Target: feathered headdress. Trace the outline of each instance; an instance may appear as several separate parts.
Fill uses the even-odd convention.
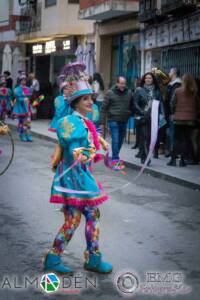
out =
[[[161,70],[157,68],[152,68],[152,72],[156,77],[159,83],[165,86],[166,85],[170,82],[170,78],[169,78],[168,74],[167,74]]]
[[[88,77],[86,73],[84,72],[86,68],[85,64],[82,62],[77,62],[79,61],[72,63],[71,63],[64,66],[58,78],[60,87],[61,89],[66,88],[70,90],[70,94],[68,97],[68,102],[70,103],[77,98],[83,95],[92,94],[90,95],[95,95],[88,81]]]
[[[19,78],[20,81],[24,79],[28,80],[27,79],[27,76],[25,71],[22,71]]]

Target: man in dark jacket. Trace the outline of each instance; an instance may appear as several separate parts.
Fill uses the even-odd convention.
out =
[[[119,160],[119,153],[123,143],[125,136],[126,132],[127,122],[131,113],[130,109],[130,105],[132,98],[132,92],[127,88],[126,81],[125,77],[119,77],[115,86],[106,92],[104,99],[101,110],[100,117],[100,123],[104,132],[104,130],[107,116],[108,125],[110,130],[112,141],[112,160],[117,161]]]

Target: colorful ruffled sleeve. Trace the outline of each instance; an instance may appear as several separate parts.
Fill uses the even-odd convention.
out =
[[[57,133],[59,144],[62,147],[69,157],[70,160],[76,160],[80,153],[90,159],[94,156],[95,149],[94,145],[89,142],[88,137],[88,132],[84,125],[83,121],[79,117],[71,115],[63,118],[58,122]]]

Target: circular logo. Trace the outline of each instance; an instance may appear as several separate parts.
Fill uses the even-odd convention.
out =
[[[41,280],[40,285],[45,292],[48,293],[52,293],[58,290],[60,283],[60,281],[58,277],[53,273],[48,273],[50,274],[46,274],[42,276]]]
[[[136,275],[130,272],[127,272],[123,274],[119,275],[116,282],[117,286],[120,291],[121,292],[125,294],[130,294],[134,293],[137,289],[139,285],[139,281]]]

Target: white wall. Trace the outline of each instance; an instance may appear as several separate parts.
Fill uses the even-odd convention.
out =
[[[13,2],[13,9],[12,14],[15,15],[20,15],[20,7],[18,1],[19,0],[12,0]]]
[[[9,0],[0,0],[0,26],[3,26],[8,25],[9,21]]]
[[[92,33],[93,31],[93,21],[86,21],[80,20],[78,19],[79,5],[73,4],[68,4],[68,1],[64,0],[57,0],[57,5],[45,8],[45,1],[43,1],[42,18],[42,35],[53,34],[79,34]]]
[[[30,40],[28,41],[34,40],[38,40],[41,38],[46,38],[51,37],[49,38],[59,37],[59,35],[63,36],[72,35],[85,35],[89,34],[89,35],[94,33],[94,21],[87,21],[78,19],[79,5],[77,4],[68,4],[68,0],[57,0],[57,5],[55,5],[45,8],[45,0],[40,0],[40,3],[42,3],[41,21],[41,30],[37,31],[38,32],[33,32],[27,35],[23,35],[19,36],[19,41]]]
[[[0,32],[0,41],[3,42],[12,41],[16,41],[16,37],[15,32],[14,30],[9,30],[11,31],[6,31]]]

